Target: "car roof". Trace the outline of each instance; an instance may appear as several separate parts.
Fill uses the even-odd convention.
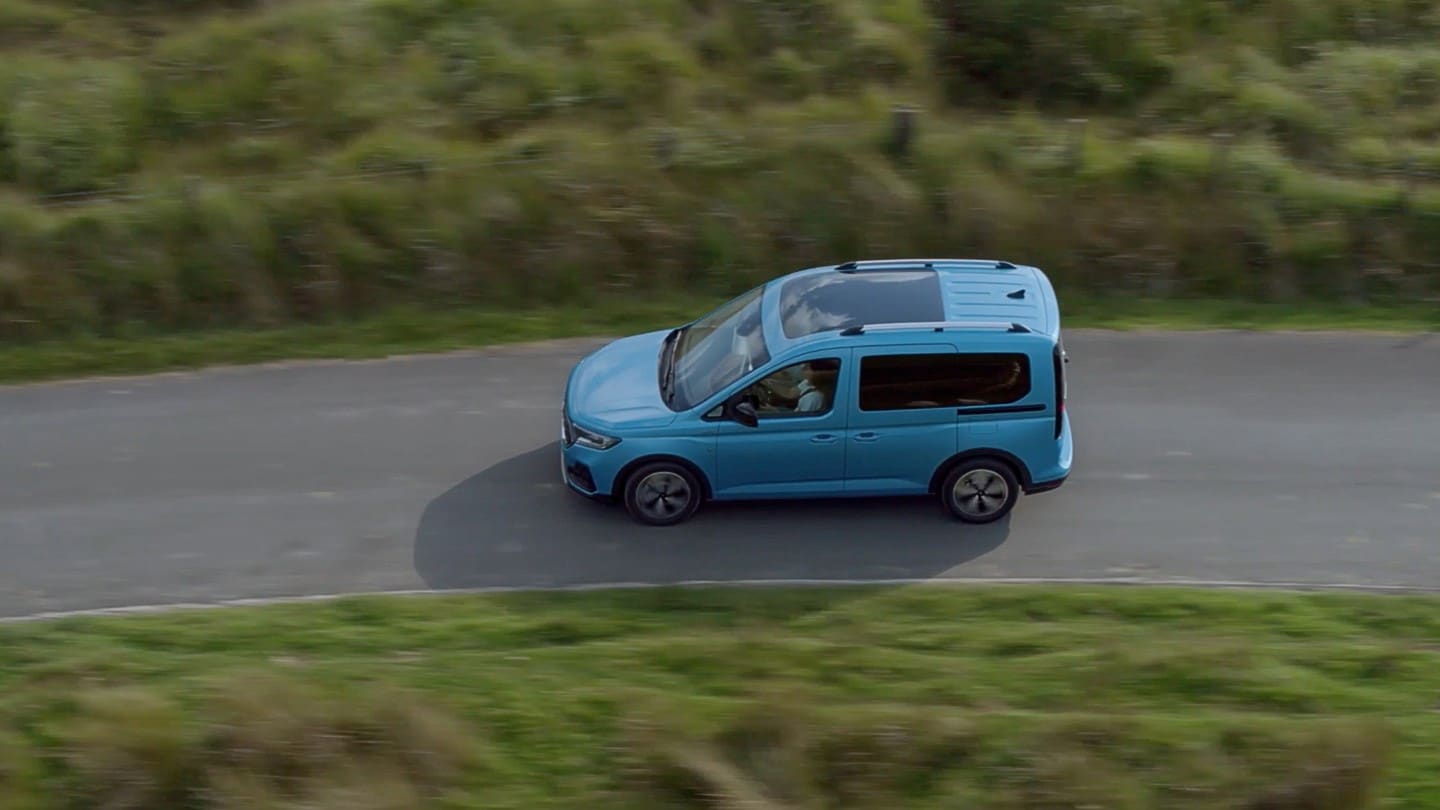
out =
[[[844,327],[944,322],[970,325],[990,332],[1017,324],[1025,330],[1058,341],[1061,319],[1055,291],[1048,277],[1038,268],[1000,260],[952,258],[921,258],[860,261],[801,269],[770,281],[765,292],[767,337],[781,353],[801,344],[833,340]]]

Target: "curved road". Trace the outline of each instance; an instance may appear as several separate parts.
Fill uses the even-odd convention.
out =
[[[898,579],[956,577],[1148,578],[1431,587],[1440,585],[1440,338],[1233,333],[1139,334],[1068,332],[1078,468],[1059,492],[1023,499],[1010,520],[977,531],[951,523],[930,500],[711,506],[679,530],[643,530],[617,509],[594,505],[561,489],[555,456],[559,395],[570,363],[598,342],[583,341],[361,363],[319,363],[0,388],[0,616],[133,605],[367,591],[736,579]]]

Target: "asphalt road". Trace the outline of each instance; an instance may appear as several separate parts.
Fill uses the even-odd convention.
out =
[[[893,579],[959,577],[1161,578],[1323,584],[1440,586],[1440,339],[1225,333],[1177,335],[1074,332],[1067,335],[1077,467],[1069,484],[1058,492],[1023,499],[1010,520],[977,530],[952,523],[928,500],[711,506],[678,531],[641,529],[618,509],[590,503],[562,489],[555,457],[559,396],[570,364],[594,341],[362,363],[322,363],[0,388],[0,616],[108,607],[364,591],[744,579]]]

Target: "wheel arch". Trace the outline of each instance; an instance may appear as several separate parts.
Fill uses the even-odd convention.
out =
[[[611,497],[617,500],[623,500],[626,483],[634,471],[645,465],[658,462],[674,463],[687,468],[700,484],[702,499],[707,501],[713,498],[712,486],[706,474],[692,461],[682,456],[663,453],[642,455],[626,464],[616,473],[612,482]]]
[[[966,450],[954,455],[939,465],[931,478],[928,489],[928,494],[936,494],[946,477],[957,465],[970,460],[982,458],[994,458],[1010,466],[1020,483],[1022,491],[1028,490],[1033,484],[1029,468],[1022,460],[1012,453],[997,448],[987,447]]]

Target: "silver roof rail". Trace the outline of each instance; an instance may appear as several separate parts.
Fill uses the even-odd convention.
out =
[[[843,273],[850,273],[866,270],[883,270],[887,269],[902,270],[919,268],[932,269],[937,266],[970,267],[997,269],[1018,269],[1015,264],[1005,260],[966,258],[916,258],[912,259],[892,259],[852,260],[836,266],[836,270]]]
[[[927,329],[939,333],[947,329],[1000,329],[1016,333],[1028,333],[1033,330],[1018,322],[994,321],[938,321],[936,322],[910,322],[855,325],[842,330],[840,334],[844,336],[855,336],[866,332],[912,330]]]

